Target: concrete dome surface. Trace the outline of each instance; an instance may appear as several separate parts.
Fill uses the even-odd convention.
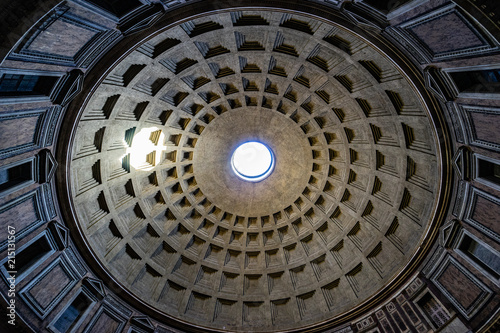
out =
[[[0,290],[7,320],[0,325],[5,331],[34,332],[394,332],[497,332],[498,326],[500,239],[497,218],[500,208],[500,138],[498,128],[500,109],[500,14],[494,1],[295,1],[72,0],[4,3],[0,73],[0,220],[5,229],[1,231]],[[253,158],[258,148],[242,153],[236,148],[260,141],[265,162],[258,173],[237,158]]]

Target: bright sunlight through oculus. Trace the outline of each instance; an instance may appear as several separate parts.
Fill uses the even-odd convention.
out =
[[[271,174],[274,168],[275,160],[273,153],[267,146],[259,142],[247,142],[239,146],[234,152],[231,159],[231,165],[233,170],[238,177],[244,180],[252,182],[257,182],[263,180]]]

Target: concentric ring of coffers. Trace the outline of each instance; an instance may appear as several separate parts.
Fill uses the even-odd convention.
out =
[[[433,213],[439,180],[435,136],[423,104],[404,75],[376,48],[339,26],[301,15],[263,10],[225,12],[194,19],[152,36],[112,69],[91,97],[80,119],[73,145],[71,168],[71,191],[79,225],[91,248],[113,277],[145,303],[175,318],[213,328],[235,331],[272,331],[312,325],[352,309],[374,295],[383,285],[387,285],[416,252]],[[274,170],[264,182],[236,184],[231,173],[231,153],[242,142],[264,140],[277,156]]]

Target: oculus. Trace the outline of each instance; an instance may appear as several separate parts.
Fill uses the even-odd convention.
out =
[[[234,172],[240,179],[251,182],[258,182],[264,180],[274,171],[275,161],[274,155],[270,148],[262,143],[253,141],[240,144],[232,154],[231,163],[232,169]]]

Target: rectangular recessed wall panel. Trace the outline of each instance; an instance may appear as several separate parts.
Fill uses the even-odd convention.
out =
[[[500,216],[500,199],[497,198],[485,192],[473,187],[470,188],[468,207],[464,221],[472,225],[483,233],[499,242],[500,242],[500,225],[498,222],[498,216]]]
[[[483,283],[467,269],[452,257],[447,255],[436,270],[431,278],[435,284],[468,320],[477,313],[488,300],[493,292]]]
[[[467,135],[471,145],[493,150],[500,151],[500,133],[498,130],[498,124],[500,120],[500,108],[495,108],[482,106],[460,105],[460,108],[462,112],[463,118],[465,118]]]
[[[20,296],[32,309],[40,318],[44,318],[71,289],[79,279],[77,274],[69,263],[65,256],[61,256],[54,261],[20,291]]]
[[[6,248],[7,242],[7,231],[8,226],[14,227],[16,232],[16,240],[20,239],[33,230],[45,222],[46,217],[43,211],[41,196],[41,186],[39,188],[23,195],[7,203],[0,207],[0,238],[2,241],[0,244],[0,251],[2,251]]]
[[[3,158],[39,148],[41,147],[40,132],[42,125],[43,127],[44,120],[47,110],[30,110],[28,111],[17,111],[12,113],[0,114],[0,158]]]
[[[127,319],[119,314],[112,308],[107,304],[103,304],[99,309],[85,329],[83,333],[98,333],[105,332],[114,333],[121,332],[126,323]]]

